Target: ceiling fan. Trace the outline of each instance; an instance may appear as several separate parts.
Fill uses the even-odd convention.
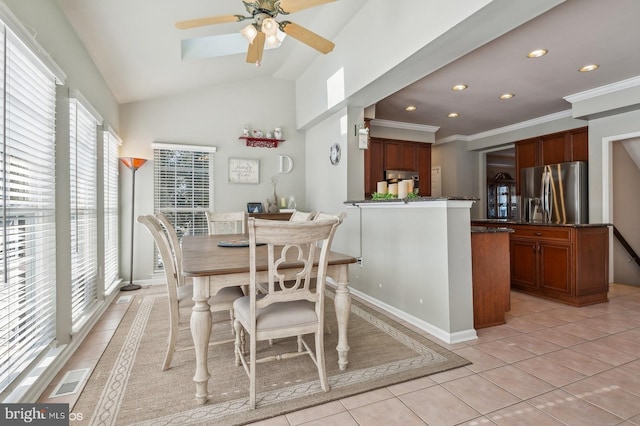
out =
[[[253,2],[242,1],[247,11],[252,16],[234,15],[223,15],[180,21],[175,24],[178,29],[187,29],[216,24],[236,22],[252,19],[252,22],[240,31],[249,40],[249,45],[246,58],[246,62],[260,65],[265,45],[270,46],[278,46],[282,41],[281,32],[294,38],[324,54],[331,52],[335,45],[330,41],[301,26],[289,21],[275,21],[276,16],[288,14],[335,1],[336,0],[258,0]]]

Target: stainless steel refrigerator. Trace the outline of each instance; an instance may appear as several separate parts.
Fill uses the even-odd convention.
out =
[[[588,203],[587,162],[566,162],[539,167],[525,168],[521,170],[520,183],[520,192],[522,203],[522,220],[526,222],[557,223],[575,224],[588,223]]]

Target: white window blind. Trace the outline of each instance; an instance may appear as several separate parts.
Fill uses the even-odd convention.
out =
[[[0,22],[0,115],[0,189],[1,193],[0,259],[0,391],[10,390],[12,382],[24,371],[28,369],[35,358],[46,350],[55,337],[56,280],[55,197],[55,126],[56,78],[16,36]]]
[[[119,278],[119,261],[118,254],[119,250],[118,191],[118,172],[119,168],[118,149],[122,142],[112,129],[104,131],[103,144],[104,195],[104,251],[105,255],[104,264],[104,275],[105,289],[108,293],[118,284]]]
[[[186,235],[199,235],[208,233],[205,211],[213,209],[213,186],[215,148],[154,143],[154,211],[164,213],[175,227],[179,237]],[[161,267],[159,256],[154,256],[156,270]]]
[[[74,328],[81,322],[97,300],[97,131],[98,119],[85,106],[81,101],[77,99],[70,99],[70,172],[71,186],[70,190],[71,200],[71,235],[72,321]]]

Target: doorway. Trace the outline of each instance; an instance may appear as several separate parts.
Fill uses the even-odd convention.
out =
[[[640,208],[640,193],[637,189],[640,185],[640,137],[611,142],[611,192],[610,196],[612,217],[611,221],[616,229],[636,254],[640,253],[640,223],[637,219]],[[640,265],[636,264],[632,256],[615,237],[611,248],[613,259],[612,267],[613,273],[613,282],[623,284],[640,286]]]
[[[518,199],[515,194],[515,176],[516,170],[515,147],[509,146],[485,152],[481,176],[483,177],[481,184],[481,195],[484,214],[484,218],[491,219],[504,219],[517,218],[519,214],[519,206]]]

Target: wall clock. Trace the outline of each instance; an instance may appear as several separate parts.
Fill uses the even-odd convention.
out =
[[[338,165],[340,161],[341,155],[341,149],[339,143],[335,143],[331,146],[330,151],[330,158],[329,156],[332,165]]]

